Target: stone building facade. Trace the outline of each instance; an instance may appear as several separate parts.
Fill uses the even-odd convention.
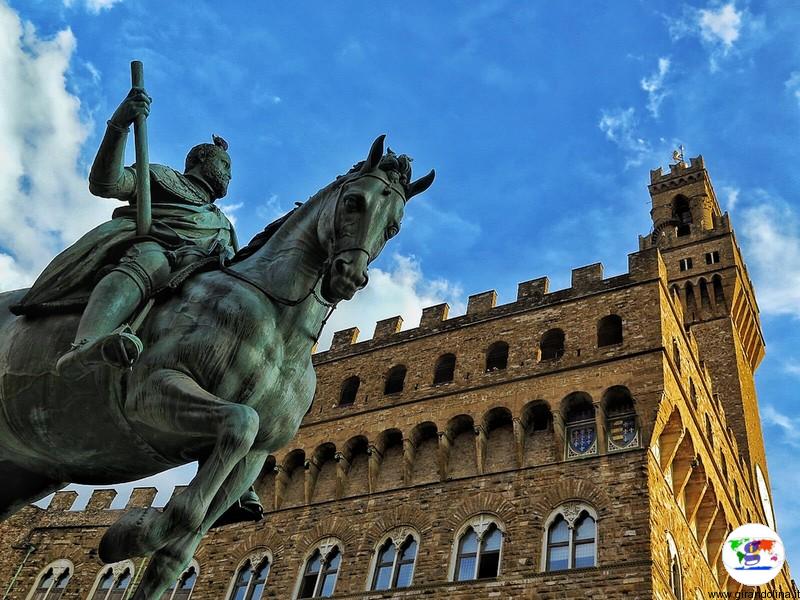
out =
[[[419,326],[402,331],[399,316],[378,322],[372,338],[359,343],[357,329],[336,332],[330,350],[314,355],[319,384],[315,400],[292,444],[271,458],[255,485],[267,511],[263,522],[223,526],[207,535],[185,575],[164,598],[203,600],[289,599],[322,596],[340,598],[496,598],[699,599],[714,591],[742,591],[720,562],[723,542],[730,530],[747,521],[775,525],[753,376],[765,351],[756,300],[728,215],[720,209],[701,157],[651,173],[653,233],[641,238],[625,274],[604,279],[600,263],[574,269],[570,288],[550,292],[547,277],[521,283],[514,303],[496,306],[494,291],[470,296],[466,315],[449,318],[447,304],[425,308]],[[104,567],[95,552],[104,530],[121,512],[110,508],[114,491],[96,491],[83,511],[70,510],[76,494],[60,491],[45,510],[31,506],[0,526],[0,589],[9,600],[125,599],[131,595],[146,558]],[[788,566],[764,590],[795,590]],[[127,507],[149,506],[156,490],[136,489]]]

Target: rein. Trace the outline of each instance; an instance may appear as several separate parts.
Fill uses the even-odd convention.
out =
[[[370,252],[360,247],[352,247],[339,250],[332,253],[321,266],[315,280],[306,294],[300,298],[293,300],[287,299],[276,295],[257,282],[225,265],[220,265],[220,271],[249,285],[258,291],[268,299],[276,303],[289,307],[296,307],[312,296],[315,301],[329,310],[322,321],[314,342],[318,342],[324,327],[338,305],[338,301],[333,303],[327,301],[318,294],[316,289],[324,274],[326,267],[332,263],[336,256],[345,252],[354,250],[364,252],[367,256],[367,262],[371,259]],[[336,216],[344,188],[343,184],[338,191],[334,211],[334,225],[331,240],[331,246],[335,249],[337,240],[335,222]]]

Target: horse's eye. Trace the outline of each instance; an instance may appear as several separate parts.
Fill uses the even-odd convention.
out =
[[[399,227],[395,225],[390,225],[387,229],[387,238],[391,238],[395,236],[399,233]]]

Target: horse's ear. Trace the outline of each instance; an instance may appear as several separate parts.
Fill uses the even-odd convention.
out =
[[[361,168],[361,172],[363,173],[374,170],[379,165],[384,153],[384,147],[385,133],[376,138],[372,145],[367,158]]]
[[[435,170],[432,169],[428,174],[411,183],[408,187],[406,200],[408,201],[414,196],[423,192],[428,189],[435,179]]]

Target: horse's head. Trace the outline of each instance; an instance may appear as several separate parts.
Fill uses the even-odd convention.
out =
[[[429,187],[435,176],[434,171],[411,183],[411,159],[404,155],[396,155],[389,150],[384,156],[383,145],[385,136],[381,135],[374,142],[366,160],[356,165],[329,188],[331,196],[318,222],[318,236],[328,253],[328,259],[322,277],[322,295],[330,302],[349,299],[368,282],[367,266],[379,255],[387,241],[399,232],[406,202]]]

